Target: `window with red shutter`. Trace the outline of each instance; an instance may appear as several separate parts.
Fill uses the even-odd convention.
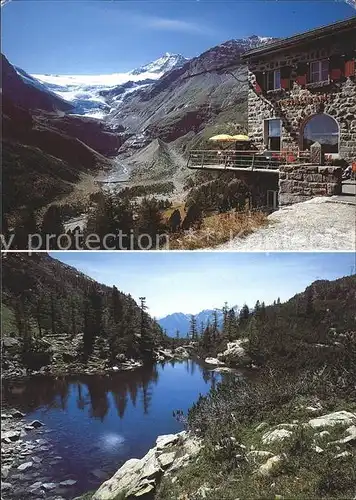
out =
[[[355,69],[356,69],[355,60],[347,60],[349,61],[345,61],[345,77],[350,77],[355,75],[356,74]]]
[[[309,75],[310,83],[312,83],[325,82],[329,80],[329,61],[326,59],[319,61],[314,61],[310,63],[310,68]]]

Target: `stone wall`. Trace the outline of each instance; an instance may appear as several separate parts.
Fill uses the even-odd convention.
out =
[[[339,155],[349,161],[356,160],[356,77],[350,77],[339,81],[316,84],[308,84],[301,86],[293,79],[291,79],[291,88],[267,91],[258,96],[253,89],[255,81],[254,72],[261,72],[278,69],[285,67],[295,67],[300,63],[307,63],[313,60],[318,60],[338,54],[343,54],[353,48],[356,49],[356,35],[353,39],[341,39],[327,45],[325,39],[320,47],[315,43],[303,51],[295,49],[255,59],[249,61],[249,76],[250,86],[248,98],[248,121],[249,135],[259,147],[264,147],[264,119],[279,118],[282,122],[281,149],[296,150],[302,147],[301,137],[304,125],[313,114],[320,113],[325,113],[332,116],[338,122],[340,130]]]
[[[328,196],[341,194],[342,184],[342,167],[320,166],[302,164],[300,165],[285,165],[280,167],[279,184],[279,205],[283,206],[295,203],[302,202],[317,196]]]

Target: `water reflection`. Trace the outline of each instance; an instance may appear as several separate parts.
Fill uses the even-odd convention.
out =
[[[44,438],[46,443],[43,451],[36,446],[36,455],[40,455],[41,463],[31,468],[28,476],[23,479],[25,489],[39,478],[30,476],[33,472],[46,482],[60,482],[70,478],[78,481],[68,493],[61,493],[62,498],[68,498],[96,488],[102,481],[102,476],[98,477],[92,472],[99,468],[104,475],[111,476],[126,459],[142,457],[154,443],[158,435],[179,432],[184,428],[184,420],[175,419],[172,411],[180,409],[185,414],[200,395],[208,392],[220,379],[220,375],[191,360],[181,362],[171,362],[106,376],[33,377],[22,381],[4,381],[2,395],[4,407],[16,408],[24,412],[28,420],[38,419],[43,422],[44,426],[29,434],[28,439]]]
[[[57,410],[67,411],[69,399],[75,398],[76,407],[82,411],[87,411],[90,417],[104,422],[112,404],[114,404],[118,417],[122,420],[129,400],[134,407],[138,406],[145,415],[149,415],[153,391],[164,371],[165,363],[161,364],[116,374],[99,376],[53,377],[42,376],[22,381],[6,381],[3,388],[3,398],[7,405],[15,407],[27,413],[40,408],[44,411]],[[198,369],[205,383],[210,385],[214,388],[219,378],[218,374],[190,360],[178,363],[184,366],[187,373],[193,377]],[[173,369],[177,361],[172,360],[168,363]]]

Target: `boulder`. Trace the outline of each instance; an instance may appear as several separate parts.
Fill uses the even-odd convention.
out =
[[[32,462],[27,462],[22,464],[18,466],[18,470],[23,471],[27,470],[27,469],[32,467],[33,466],[33,462],[31,461]]]
[[[92,500],[113,500],[119,498],[123,499],[146,498],[152,498],[155,489],[165,471],[171,471],[184,466],[189,460],[192,454],[196,453],[199,448],[197,440],[189,436],[186,431],[176,434],[158,436],[155,447],[150,450],[142,459],[132,459],[127,461],[111,478],[101,485],[99,489],[93,495]],[[179,446],[181,456],[176,458],[177,451],[172,451],[173,444]]]
[[[14,418],[21,418],[25,417],[25,414],[18,410],[15,410],[11,412],[11,416]]]
[[[275,455],[277,456],[273,456],[267,460],[264,464],[259,467],[258,472],[260,475],[265,476],[269,476],[275,469],[279,467],[284,458],[284,455]]]
[[[153,493],[155,489],[155,482],[153,481],[146,481],[148,480],[141,482],[135,487],[127,493],[126,498],[147,498],[148,495],[153,494]]]
[[[241,366],[245,366],[251,364],[251,359],[248,355],[244,346],[248,343],[248,339],[240,339],[233,342],[229,342],[225,351],[217,355],[218,360],[223,362],[229,365]]]
[[[191,356],[190,355],[182,345],[181,347],[177,347],[174,351],[174,357],[180,359],[187,359]]]
[[[293,434],[293,432],[289,430],[285,429],[275,429],[271,431],[269,431],[262,436],[262,442],[265,444],[270,444],[275,442],[279,442],[290,438]]]
[[[216,358],[210,357],[208,357],[204,360],[206,364],[217,366],[224,365],[225,363],[221,361]]]
[[[157,450],[161,450],[166,447],[171,446],[177,443],[179,438],[178,434],[171,434],[167,435],[162,435],[157,437],[156,442],[156,446]]]
[[[338,444],[355,443],[356,441],[356,426],[354,425],[345,430],[347,436],[331,443],[329,444]]]
[[[1,485],[1,492],[5,492],[9,491],[13,489],[13,485],[12,487],[11,483],[6,482],[2,482]]]
[[[1,440],[5,442],[12,442],[17,441],[20,439],[21,433],[20,431],[8,431],[2,433]]]
[[[43,483],[42,486],[42,488],[48,491],[50,491],[56,488],[57,486],[57,484],[55,483]]]
[[[164,453],[158,456],[158,461],[162,469],[165,469],[172,465],[173,461],[174,462],[176,454],[175,452],[167,452],[169,453]]]
[[[351,425],[356,423],[356,414],[343,410],[341,410],[309,420],[308,425],[313,428],[317,428],[330,427],[337,425]]]
[[[345,451],[342,452],[336,455],[334,458],[338,459],[343,458],[345,458],[353,455],[352,454],[351,452],[345,450]]]
[[[41,422],[37,420],[32,421],[28,426],[29,427],[30,427],[34,429],[40,428],[41,427],[45,425]]]
[[[77,482],[77,481],[72,479],[68,479],[68,480],[61,481],[59,484],[59,485],[64,487],[71,486],[75,485]]]

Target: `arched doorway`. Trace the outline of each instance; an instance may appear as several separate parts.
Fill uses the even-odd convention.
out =
[[[310,146],[315,142],[319,142],[323,147],[324,153],[338,153],[339,149],[339,126],[336,120],[332,117],[324,113],[320,113],[312,116],[304,125],[302,133],[302,146],[303,150],[310,149]]]

